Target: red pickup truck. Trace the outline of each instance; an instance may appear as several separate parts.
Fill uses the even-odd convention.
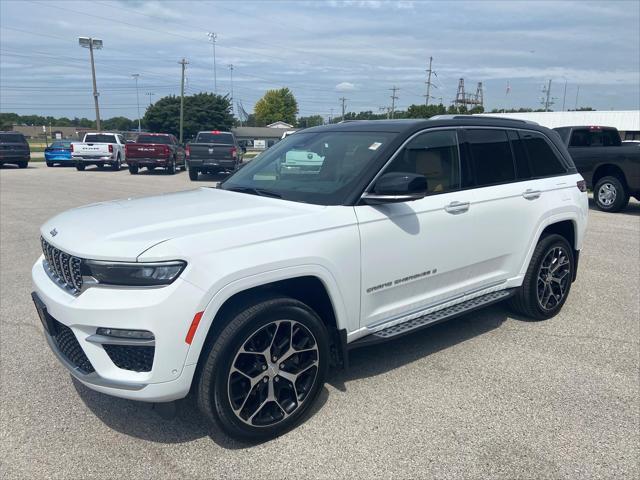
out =
[[[168,174],[175,174],[178,168],[185,168],[185,152],[183,147],[179,143],[175,136],[170,134],[143,133],[138,136],[135,142],[126,144],[125,149],[126,155],[126,160],[131,174],[137,174],[140,167],[146,167],[150,172],[157,167],[164,168]]]

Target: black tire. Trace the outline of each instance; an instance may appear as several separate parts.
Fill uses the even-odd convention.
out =
[[[522,285],[511,300],[511,306],[517,312],[532,320],[544,320],[555,316],[561,309],[569,295],[574,273],[575,265],[573,248],[563,236],[552,234],[541,238],[533,253]],[[554,251],[560,250],[559,259],[566,259],[566,264],[561,260],[556,263],[550,263],[551,269],[543,265]],[[563,275],[561,282],[556,280],[553,276],[556,272]],[[549,293],[548,304],[544,306],[545,293]],[[539,289],[543,289],[541,296]],[[553,279],[548,279],[550,274]],[[553,267],[557,269],[552,271]]]
[[[81,163],[77,163],[76,165],[76,169],[79,171],[84,171],[86,166],[85,164]]]
[[[47,161],[46,164],[47,167],[54,167],[54,162]]]
[[[629,194],[626,189],[623,182],[617,177],[613,176],[607,176],[598,180],[595,185],[593,195],[595,203],[598,209],[607,212],[618,212],[625,208],[629,201]]]
[[[136,165],[130,165],[129,164],[128,169],[131,175],[132,174],[138,174],[139,170],[139,167]]]
[[[189,177],[191,181],[197,181],[199,172],[198,169],[193,167],[189,167],[188,171],[189,173]]]
[[[120,156],[119,155],[116,157],[116,161],[115,163],[111,165],[113,170],[116,171],[120,171],[122,166],[122,164]]]
[[[103,169],[105,165],[104,164],[103,162],[99,162],[101,163],[97,163],[96,165],[98,169]]]
[[[168,166],[167,164],[166,170],[169,175],[171,175],[175,174],[177,170],[176,164],[176,160],[174,157],[169,164]]]
[[[215,341],[206,348],[202,357],[203,362],[197,386],[196,394],[199,407],[209,420],[218,423],[225,432],[237,439],[253,441],[276,437],[297,425],[309,410],[323,386],[329,362],[328,334],[324,325],[315,312],[303,303],[288,297],[273,297],[256,298],[255,303],[229,313],[222,321],[229,320]],[[266,339],[265,347],[270,349],[270,359],[259,353],[251,354],[241,353],[240,348],[249,345],[262,346],[260,342],[253,342],[257,338]],[[300,339],[302,335],[305,339],[301,351],[288,356],[285,349],[289,349],[294,338]],[[237,370],[240,363],[255,374],[251,376],[231,371],[232,366]],[[277,400],[273,402],[264,397],[265,389],[272,392]],[[245,392],[238,396],[237,387],[244,382]],[[233,401],[243,404],[234,410]],[[246,405],[252,400],[257,401],[257,405]],[[298,369],[296,376],[290,374]]]
[[[27,168],[28,164],[28,161],[24,160],[26,161],[22,161],[18,162],[18,167],[21,169]]]

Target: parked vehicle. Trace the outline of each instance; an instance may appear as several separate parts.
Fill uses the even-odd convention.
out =
[[[125,148],[126,142],[123,135],[115,133],[101,132],[97,133],[86,133],[82,142],[72,142],[71,147],[72,158],[75,163],[77,170],[84,171],[87,165],[95,165],[99,168],[103,168],[107,163],[111,166],[113,170],[119,171],[126,160]]]
[[[595,204],[599,209],[608,212],[617,212],[627,207],[630,195],[640,200],[640,149],[635,145],[622,143],[617,129],[612,127],[590,126],[569,126],[555,129],[568,147],[569,151],[580,174],[585,178],[588,188],[593,190],[593,196]]]
[[[65,212],[47,221],[41,228],[42,255],[33,266],[34,300],[51,348],[73,376],[91,389],[124,398],[162,403],[183,397],[192,389],[203,413],[234,437],[255,439],[275,436],[299,423],[314,402],[330,365],[347,367],[349,349],[385,341],[506,299],[521,316],[541,321],[559,313],[575,279],[588,216],[587,189],[558,135],[534,123],[489,117],[443,116],[431,120],[352,122],[311,128],[283,140],[214,189],[209,188],[94,205]],[[291,151],[303,149],[324,158],[319,172],[289,174],[277,168]]]
[[[198,173],[218,173],[227,171],[230,172],[236,171],[241,165],[244,152],[247,151],[245,147],[239,145],[233,133],[215,130],[217,131],[203,131],[198,133],[194,142],[187,144],[186,149],[186,156],[190,179],[194,181],[198,179]]]
[[[26,168],[30,159],[30,147],[24,135],[18,132],[8,131],[0,132],[0,165],[9,164],[13,164],[18,165],[19,168]]]
[[[66,164],[73,165],[74,163],[71,154],[71,141],[55,141],[45,148],[44,152],[46,164],[48,167],[52,167],[56,164]]]
[[[149,171],[153,170],[157,167],[164,168],[168,174],[175,174],[178,168],[186,169],[185,160],[185,151],[174,135],[168,134],[142,133],[137,138],[135,142],[126,144],[125,149],[128,167],[130,174],[137,174],[140,167],[146,167]]]

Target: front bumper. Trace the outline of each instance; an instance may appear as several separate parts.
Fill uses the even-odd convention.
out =
[[[48,343],[55,355],[74,377],[91,389],[122,398],[154,402],[169,401],[184,397],[188,393],[195,370],[195,365],[185,365],[189,346],[184,340],[203,295],[201,290],[180,278],[170,285],[160,288],[127,288],[91,287],[76,297],[56,284],[45,270],[41,257],[33,266],[32,273],[34,292],[44,305],[48,314],[65,328],[68,335],[72,333],[90,365],[89,370],[77,361],[79,351],[69,356],[68,349],[62,348],[56,338],[44,331]],[[155,338],[155,349],[150,371],[135,371],[118,367],[107,352],[102,344],[91,340],[99,327],[141,330],[151,331]]]

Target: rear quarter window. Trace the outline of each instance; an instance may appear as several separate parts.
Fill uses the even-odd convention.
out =
[[[567,174],[566,168],[542,133],[519,131],[521,146],[526,150],[531,177],[536,178]]]

